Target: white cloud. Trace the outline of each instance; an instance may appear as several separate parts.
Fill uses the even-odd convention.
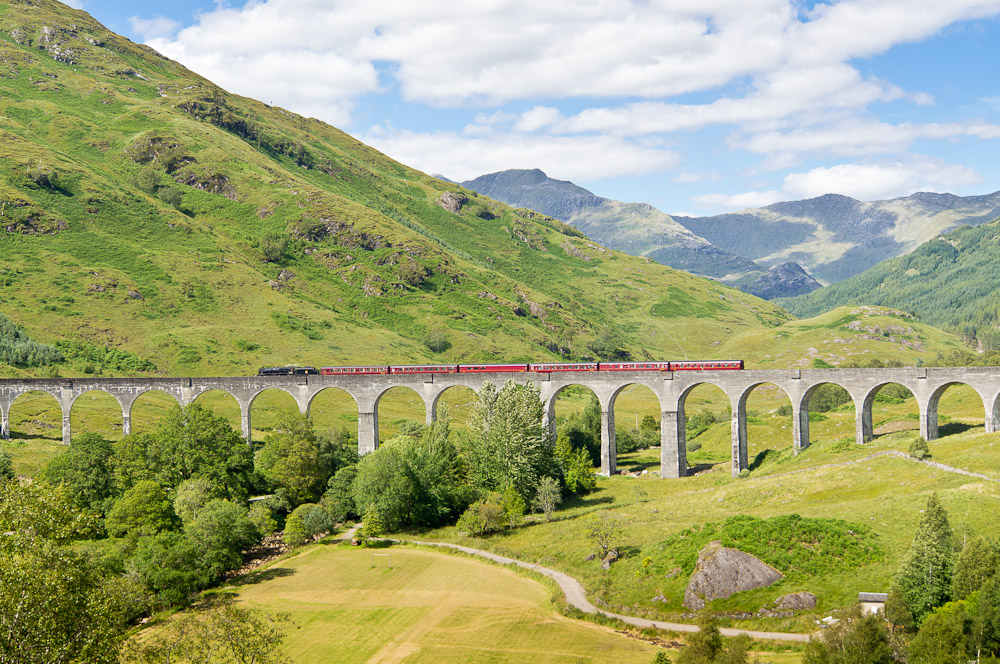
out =
[[[913,154],[907,160],[864,164],[848,163],[827,167],[818,167],[805,172],[791,173],[786,176],[781,190],[750,191],[732,195],[719,193],[692,197],[692,201],[711,208],[730,210],[765,206],[781,201],[812,198],[828,194],[840,194],[864,201],[881,200],[905,196],[921,191],[943,192],[980,183],[983,179],[975,170],[966,166],[946,163],[940,160]]]
[[[463,181],[485,174],[513,168],[539,168],[554,178],[583,182],[615,177],[642,175],[674,168],[680,159],[676,153],[662,147],[638,145],[615,137],[557,137],[528,134],[494,134],[473,137],[452,132],[422,133],[383,128],[358,138],[398,160],[428,173],[441,173],[454,180]]]
[[[561,115],[558,108],[538,106],[522,114],[514,126],[514,130],[520,132],[535,132],[553,125],[560,120]]]
[[[714,181],[721,180],[723,176],[719,173],[715,171],[699,173],[681,172],[669,180],[673,184],[691,184],[709,181]]]
[[[747,137],[733,137],[728,141],[729,147],[744,149],[755,153],[769,155],[777,168],[783,168],[795,156],[805,153],[816,155],[857,156],[900,153],[908,149],[913,142],[920,139],[931,139],[942,140],[969,137],[983,140],[1000,138],[1000,125],[978,120],[948,123],[906,123],[894,125],[871,119],[850,118],[845,120],[832,122],[820,127],[810,127],[784,131],[760,132]]]
[[[816,168],[804,173],[793,173],[785,177],[783,191],[791,198],[809,198],[829,193],[843,194],[861,200],[878,200],[908,195],[920,191],[949,191],[955,188],[979,183],[983,180],[975,170],[965,166],[945,163],[939,160],[927,158],[916,158],[908,162],[891,162],[871,164],[842,164],[831,167]]]
[[[785,196],[780,191],[770,190],[768,191],[753,191],[732,195],[718,193],[695,196],[690,199],[696,203],[712,208],[731,210],[762,207],[784,200]]]
[[[137,16],[133,16],[128,19],[132,31],[145,40],[163,39],[172,37],[181,26],[178,22],[168,17],[159,15],[149,19],[145,19]]]
[[[238,9],[225,6],[198,16],[198,24],[157,45],[160,50],[213,78],[226,78],[227,71],[255,53],[262,60],[282,56],[291,70],[313,66],[318,55],[364,68],[387,62],[405,98],[432,104],[500,103],[514,99],[625,96],[655,98],[711,89],[748,77],[766,78],[778,72],[821,72],[828,67],[845,67],[849,60],[885,51],[893,45],[925,38],[953,22],[1000,13],[1000,0],[910,0],[846,0],[831,6],[819,5],[805,22],[798,17],[797,4],[787,0],[720,0],[694,4],[665,1],[598,0],[583,5],[572,0],[538,3],[533,0],[471,0],[444,8],[405,0],[360,3],[347,0],[255,0]],[[791,79],[787,87],[774,93],[798,98],[799,92]],[[806,87],[823,87],[825,76],[810,76]]]

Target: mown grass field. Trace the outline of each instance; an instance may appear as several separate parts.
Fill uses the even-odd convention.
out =
[[[564,617],[556,613],[549,589],[538,582],[509,570],[467,558],[409,548],[365,549],[320,544],[275,565],[262,575],[267,579],[241,588],[238,595],[243,602],[271,611],[287,612],[299,628],[289,631],[285,651],[297,664],[356,663],[510,663],[535,662],[545,664],[616,662],[649,664],[658,647],[616,633],[610,628]],[[372,568],[372,553],[391,555],[391,570],[385,557],[379,556]]]

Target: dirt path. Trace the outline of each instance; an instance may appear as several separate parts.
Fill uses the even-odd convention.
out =
[[[583,587],[576,579],[562,572],[540,565],[522,561],[474,548],[448,543],[392,539],[393,543],[410,544],[448,548],[506,565],[514,565],[534,571],[553,579],[563,591],[567,601],[571,606],[589,614],[598,614],[618,620],[634,626],[645,628],[653,628],[678,632],[695,632],[699,629],[696,625],[651,620],[618,614],[602,610],[590,603]],[[758,639],[805,642],[810,640],[811,634],[767,632],[730,628],[720,628],[720,632],[725,636],[734,636],[745,635]]]

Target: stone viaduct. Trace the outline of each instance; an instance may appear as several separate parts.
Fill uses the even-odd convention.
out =
[[[985,430],[994,433],[1000,424],[1000,367],[932,368],[704,371],[565,372],[537,373],[399,374],[351,376],[266,376],[203,378],[97,378],[0,380],[0,436],[10,438],[9,411],[17,397],[32,390],[50,393],[61,406],[63,443],[71,443],[70,414],[74,401],[89,391],[104,391],[114,396],[123,410],[123,435],[131,432],[131,409],[138,396],[157,389],[174,397],[181,406],[191,403],[198,395],[214,389],[232,394],[241,409],[242,431],[249,441],[251,407],[258,394],[273,388],[289,393],[306,415],[315,396],[327,388],[340,388],[356,400],[359,416],[358,444],[361,455],[375,450],[378,444],[378,404],[385,392],[394,387],[408,387],[422,397],[426,410],[426,422],[434,421],[440,396],[449,388],[462,386],[477,390],[488,380],[500,384],[511,378],[536,384],[545,407],[547,428],[555,434],[555,400],[562,388],[577,384],[593,390],[600,402],[602,414],[601,473],[607,476],[616,472],[614,405],[619,394],[630,385],[645,385],[659,397],[661,416],[661,477],[674,478],[686,475],[685,399],[694,387],[707,383],[723,390],[731,401],[732,471],[734,475],[748,467],[746,403],[751,392],[762,384],[774,384],[788,395],[792,406],[793,442],[796,452],[809,446],[808,403],[817,387],[830,382],[845,388],[853,400],[856,414],[856,442],[862,444],[872,438],[872,405],[879,388],[894,382],[910,389],[919,405],[920,434],[930,441],[938,436],[937,409],[940,396],[950,386],[962,383],[973,388],[983,399]]]

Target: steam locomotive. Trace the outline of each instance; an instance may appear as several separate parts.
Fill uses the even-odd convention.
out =
[[[640,362],[555,363],[451,365],[423,365],[333,366],[320,368],[296,366],[263,367],[258,370],[258,376],[287,375],[348,375],[403,374],[472,373],[537,373],[591,371],[668,371],[743,370],[744,360],[686,361]]]

